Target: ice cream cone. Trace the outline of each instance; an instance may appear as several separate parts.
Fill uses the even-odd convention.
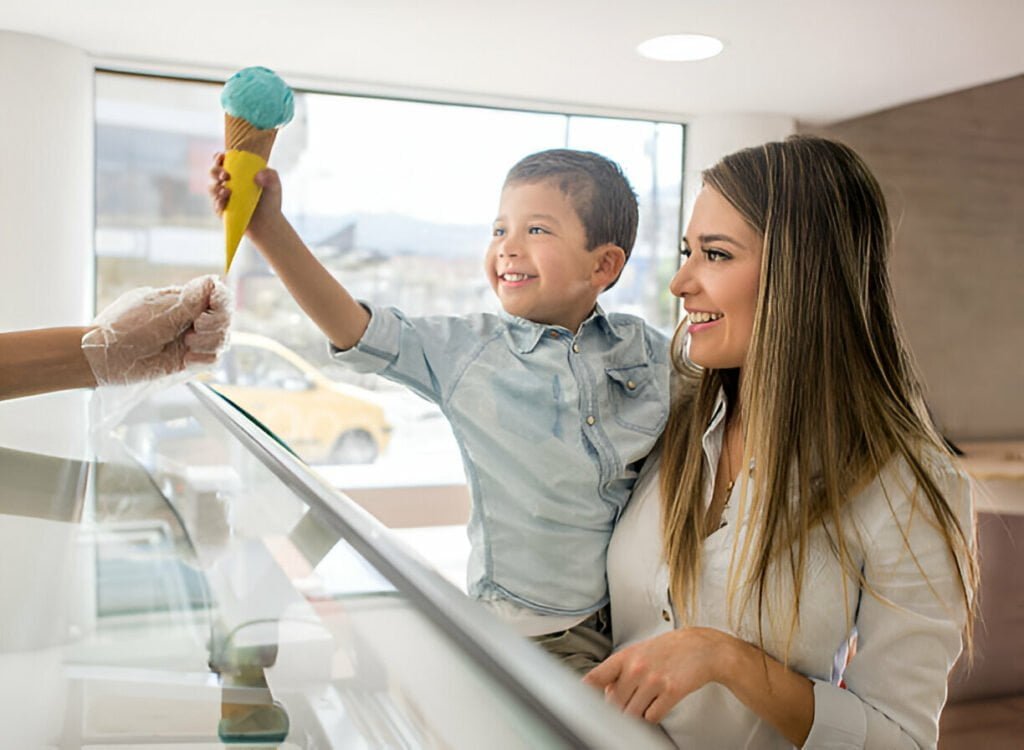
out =
[[[226,185],[232,192],[223,215],[225,231],[225,274],[228,273],[240,240],[249,224],[262,192],[254,181],[255,174],[265,168],[279,128],[288,123],[294,117],[294,95],[289,86],[270,69],[258,65],[239,70],[226,81],[220,99],[225,115],[225,152],[224,167],[229,175]]]
[[[225,233],[225,275],[229,270],[238,246],[250,221],[262,191],[254,181],[254,176],[266,166],[278,129],[258,129],[245,119],[225,113],[225,144],[227,148],[224,161],[224,167],[230,177],[226,184],[231,193],[223,218]]]

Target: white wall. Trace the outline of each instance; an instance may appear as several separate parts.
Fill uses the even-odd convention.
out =
[[[86,53],[54,41],[0,30],[0,101],[4,102],[0,125],[0,331],[85,324],[93,314],[93,154],[94,150],[93,67]],[[87,412],[84,390],[50,395],[34,406],[26,398],[0,403],[0,445],[72,457],[85,456]]]
[[[701,187],[701,172],[713,165],[723,157],[738,150],[771,141],[782,140],[796,132],[796,122],[793,118],[776,115],[709,115],[694,118],[687,122],[683,205],[684,227],[688,223],[692,208]]]
[[[0,101],[4,101],[0,130],[0,330],[83,324],[91,317],[93,305],[93,152],[94,148],[93,69],[86,53],[60,43],[28,35],[0,31]]]

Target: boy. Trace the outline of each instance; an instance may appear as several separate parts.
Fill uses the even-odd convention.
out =
[[[668,412],[668,339],[633,316],[603,313],[596,297],[616,282],[635,242],[638,217],[637,198],[618,165],[595,153],[559,149],[532,154],[513,166],[505,180],[484,268],[504,313],[410,318],[395,309],[359,304],[315,259],[280,212],[280,181],[271,169],[256,176],[265,191],[247,232],[295,298],[329,338],[333,358],[358,371],[378,373],[439,404],[451,424],[462,451],[471,494],[469,593],[581,673],[601,662],[610,653],[605,557],[611,529],[628,500],[639,466],[659,436]],[[227,204],[226,176],[218,156],[211,190],[218,212]]]

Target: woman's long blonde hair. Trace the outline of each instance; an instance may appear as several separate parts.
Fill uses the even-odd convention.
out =
[[[734,153],[703,173],[704,184],[720,193],[763,238],[763,256],[754,328],[741,379],[737,370],[700,370],[687,362],[681,348],[685,324],[677,331],[673,357],[679,384],[662,442],[661,487],[664,550],[670,573],[670,591],[684,621],[694,614],[707,524],[704,496],[706,478],[701,439],[710,421],[720,388],[734,405],[738,398],[745,443],[744,467],[755,461],[749,484],[750,531],[734,553],[728,594],[730,607],[735,595],[775,622],[788,623],[786,654],[796,629],[811,531],[822,526],[842,567],[852,579],[866,585],[845,541],[844,507],[892,459],[903,458],[917,480],[919,502],[936,521],[949,547],[969,609],[978,574],[970,540],[922,459],[926,448],[947,452],[928,415],[917,376],[897,325],[887,268],[892,236],[885,201],[877,181],[857,154],[844,145],[821,138],[798,136]],[[789,612],[766,612],[774,566],[790,577],[796,594]]]

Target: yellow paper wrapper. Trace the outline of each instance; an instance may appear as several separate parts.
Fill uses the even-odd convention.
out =
[[[254,181],[255,175],[267,167],[267,161],[262,156],[247,151],[233,150],[225,152],[224,167],[230,176],[226,184],[231,193],[223,218],[225,234],[225,276],[229,270],[239,244],[250,221],[260,197],[262,190]]]
[[[224,167],[230,176],[226,185],[232,192],[223,217],[225,232],[225,276],[229,270],[238,247],[261,195],[261,190],[253,181],[254,175],[266,167],[277,133],[277,129],[259,129],[244,119],[225,113],[224,118],[225,145],[227,150],[225,154]]]

